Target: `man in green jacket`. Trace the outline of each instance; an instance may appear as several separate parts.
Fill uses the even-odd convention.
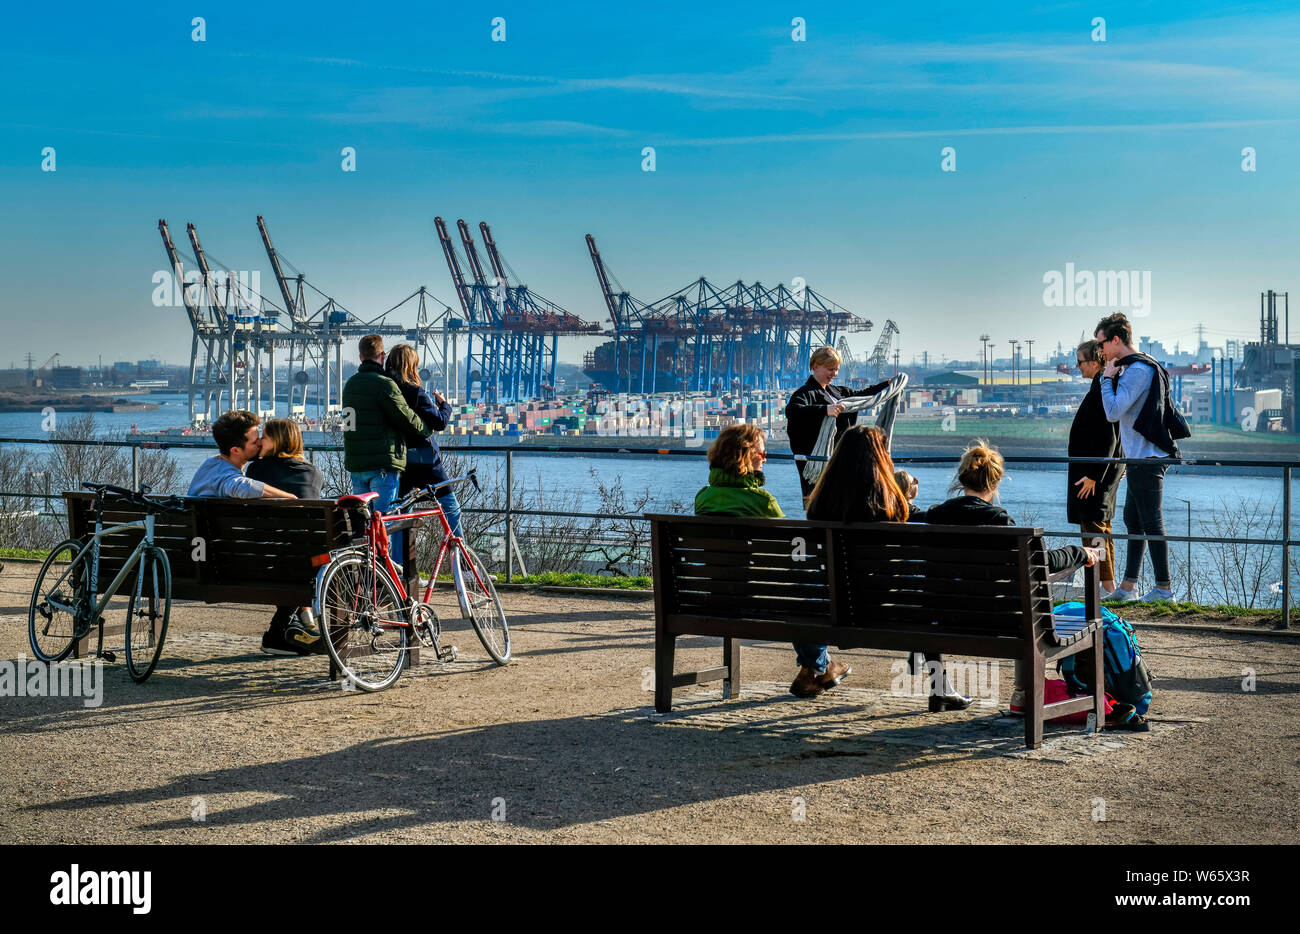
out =
[[[372,504],[379,512],[386,512],[396,498],[401,474],[406,465],[405,432],[413,430],[426,438],[433,430],[406,403],[398,386],[385,372],[383,365],[386,354],[381,335],[373,334],[362,337],[359,344],[360,366],[344,387],[342,397],[344,420],[343,441],[346,469],[350,472],[354,494],[374,491],[380,495]]]

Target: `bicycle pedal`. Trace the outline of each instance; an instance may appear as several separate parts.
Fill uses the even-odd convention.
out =
[[[116,661],[116,656],[114,652],[105,651],[101,653],[99,657],[111,663]]]
[[[440,661],[455,661],[458,657],[458,650],[455,645],[451,645],[439,650],[437,654]]]

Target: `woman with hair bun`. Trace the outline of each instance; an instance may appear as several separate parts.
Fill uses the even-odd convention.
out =
[[[915,520],[938,525],[979,525],[1008,526],[1016,524],[1005,509],[993,503],[998,496],[998,488],[1005,475],[1004,459],[1000,453],[983,440],[975,440],[963,452],[950,492],[960,492],[961,496],[955,496],[917,516]],[[1084,566],[1091,566],[1099,560],[1099,549],[1070,545],[1047,551],[1049,575],[1069,572]],[[963,709],[972,703],[972,698],[963,698],[952,690],[945,674],[943,697],[931,696],[931,709]],[[1025,682],[1024,662],[1016,659],[1014,684],[1011,701],[1012,713],[1022,713],[1025,705],[1023,686]],[[942,655],[928,656],[924,653],[910,653],[909,663],[914,669],[916,656],[942,665]]]

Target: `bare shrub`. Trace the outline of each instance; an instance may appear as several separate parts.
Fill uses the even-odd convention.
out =
[[[1199,521],[1200,534],[1219,538],[1205,547],[1209,565],[1223,589],[1225,603],[1248,608],[1273,604],[1277,599],[1270,586],[1278,575],[1278,545],[1245,544],[1221,539],[1276,539],[1280,536],[1280,506],[1276,501],[1268,502],[1261,495],[1231,503],[1220,497],[1210,517]]]

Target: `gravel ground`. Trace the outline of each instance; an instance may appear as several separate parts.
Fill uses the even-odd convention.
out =
[[[1295,698],[1300,686],[1300,641],[1262,635],[1140,630],[1145,653],[1158,681],[1153,712],[1182,728],[1061,762],[944,745],[952,723],[917,709],[890,718],[889,728],[919,731],[920,743],[830,742],[816,735],[817,716],[835,706],[770,696],[745,728],[721,728],[708,717],[657,724],[645,685],[652,660],[652,601],[514,592],[503,597],[515,640],[515,661],[505,669],[491,665],[469,631],[453,632],[462,660],[409,669],[393,689],[376,695],[343,691],[327,680],[324,658],[270,659],[257,650],[270,608],[176,604],[161,667],[144,686],[132,683],[121,662],[105,666],[103,706],[88,708],[77,698],[0,697],[0,843],[445,842],[874,842],[1281,843],[1295,840],[1300,794]],[[0,575],[0,660],[28,654],[25,612],[36,567],[11,561]],[[757,643],[744,649],[745,683],[788,682],[795,672],[790,648]],[[851,650],[851,688],[888,688],[897,654]],[[679,670],[718,663],[717,640],[686,639],[679,654]],[[815,728],[802,733],[770,728],[803,717]],[[687,706],[703,703],[693,687],[677,694]],[[1012,686],[1008,662],[999,681],[1004,701]],[[1094,821],[1095,798],[1104,798],[1106,821]],[[1255,691],[1241,690],[1247,668],[1255,671]]]

